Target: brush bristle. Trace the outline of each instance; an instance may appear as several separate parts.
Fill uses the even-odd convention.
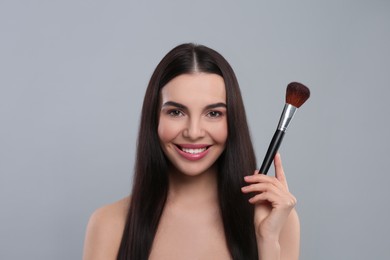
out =
[[[292,82],[287,86],[286,93],[286,103],[290,104],[298,108],[305,103],[305,102],[310,96],[310,92],[309,88],[308,88],[302,84],[297,82]]]

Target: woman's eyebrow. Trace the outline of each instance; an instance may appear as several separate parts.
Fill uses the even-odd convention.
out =
[[[162,106],[163,107],[167,106],[171,106],[176,107],[182,109],[186,109],[188,108],[184,105],[173,101],[169,101],[165,102]]]
[[[226,108],[227,106],[225,103],[221,102],[212,104],[206,106],[205,109],[211,109],[215,108],[222,107]]]
[[[172,101],[167,101],[161,106],[163,107],[167,106],[171,106],[186,110],[187,109],[188,109],[185,105]],[[218,103],[210,104],[205,107],[205,109],[211,109],[215,108],[222,107],[226,108],[227,107],[225,103],[221,102]]]

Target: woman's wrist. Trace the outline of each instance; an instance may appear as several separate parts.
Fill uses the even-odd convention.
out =
[[[279,242],[280,234],[280,232],[274,231],[267,231],[261,230],[264,232],[262,232],[259,230],[257,230],[256,235],[256,240],[257,240],[259,244],[259,242],[264,243],[268,243]]]
[[[262,237],[264,238],[258,238],[257,240],[259,256],[259,260],[279,260],[280,258],[280,244],[278,239],[272,238],[266,238]]]

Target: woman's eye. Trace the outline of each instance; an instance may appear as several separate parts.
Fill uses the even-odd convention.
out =
[[[206,115],[209,117],[213,118],[220,117],[222,113],[221,113],[217,111],[211,111]]]
[[[170,116],[177,117],[181,116],[184,114],[179,110],[172,110],[168,111],[168,113]]]

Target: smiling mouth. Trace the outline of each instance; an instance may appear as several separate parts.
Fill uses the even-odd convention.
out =
[[[176,145],[180,150],[186,153],[191,154],[198,154],[202,153],[207,150],[210,146],[206,146],[201,148],[191,148],[183,147],[179,145]]]

